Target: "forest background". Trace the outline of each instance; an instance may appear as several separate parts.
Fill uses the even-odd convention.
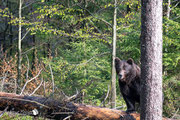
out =
[[[21,85],[17,86],[22,90],[21,94],[30,95],[37,95],[50,96],[59,99],[77,94],[78,91],[82,95],[74,101],[77,102],[97,106],[110,107],[111,99],[111,80],[112,46],[112,32],[114,5],[112,0],[23,0],[22,9],[22,39],[21,43],[22,53]],[[178,0],[164,0],[163,4],[163,86],[164,99],[163,108],[163,115],[167,117],[180,117],[180,60],[180,5]],[[0,0],[0,71],[1,91],[8,92],[16,92],[17,70],[18,53],[19,5],[19,0]],[[140,43],[141,21],[140,17],[141,11],[140,0],[122,0],[117,2],[117,39],[116,54],[119,58],[124,59],[133,58],[136,64],[140,65]],[[122,110],[126,110],[126,106],[121,95],[117,83],[117,107]]]

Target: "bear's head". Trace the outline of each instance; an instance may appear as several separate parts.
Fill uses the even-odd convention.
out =
[[[132,58],[131,60],[131,58],[126,61],[127,60],[120,60],[120,59],[116,57],[115,60],[115,64],[116,72],[118,76],[120,81],[123,82],[125,82],[129,84],[136,76],[137,71],[136,66],[133,60]]]

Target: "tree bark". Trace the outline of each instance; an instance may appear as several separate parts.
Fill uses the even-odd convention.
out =
[[[141,82],[141,92],[142,90],[141,94],[141,120],[161,120],[162,118],[162,0],[142,0],[141,5],[142,3],[141,24],[142,22],[141,31]]]
[[[36,47],[35,49],[36,45],[36,39],[34,34],[32,37],[33,46],[34,48],[32,54],[32,65],[31,69],[34,70],[35,66],[36,54]]]
[[[19,93],[20,93],[21,78],[21,58],[22,60],[21,53],[22,55],[21,50],[21,37],[22,39],[21,34],[21,27],[22,29],[21,23],[22,15],[21,17],[22,7],[22,0],[19,0],[19,28],[18,43],[18,54],[17,69],[18,74],[17,77],[16,88],[16,92]]]
[[[70,120],[86,120],[84,119],[91,120],[140,120],[140,115],[137,113],[126,114],[126,112],[105,108],[95,107],[87,105],[77,104],[65,101],[63,102],[59,102],[59,101],[48,98],[42,97],[24,96],[16,95],[18,94],[0,92],[0,110],[8,109],[6,110],[8,111],[12,111],[38,117],[39,116],[43,117],[57,120],[61,120],[69,117]],[[171,119],[163,118],[163,120],[169,120]]]
[[[3,38],[2,47],[4,52],[6,52],[6,51],[8,47],[7,48],[8,45],[7,39],[8,40],[7,38],[6,40],[7,33],[9,26],[8,21],[9,23],[8,18],[5,18],[4,27],[5,25],[4,29],[5,27],[3,34]],[[9,7],[8,1],[4,1],[5,5],[5,7],[9,8],[7,7]]]
[[[7,106],[8,107],[8,111],[13,111],[11,110],[21,113],[23,113],[34,116],[40,116],[52,119],[55,119],[60,120],[69,117],[73,120],[75,119],[78,120],[84,119],[93,120],[121,120],[121,119],[121,118],[127,118],[125,117],[133,118],[139,120],[139,115],[137,114],[128,115],[124,112],[116,110],[114,110],[106,108],[94,107],[86,105],[82,105],[69,102],[59,102],[55,100],[53,100],[49,98],[45,98],[28,96],[22,96],[14,94],[0,92],[0,110],[4,110]],[[35,111],[37,112],[33,114],[33,111]],[[127,119],[123,119],[122,120],[125,120]]]
[[[168,0],[167,9],[167,14],[166,15],[168,20],[170,18],[170,14],[171,8],[170,9],[171,1],[172,0]]]
[[[110,95],[112,95],[111,100],[111,106],[112,108],[116,108],[116,75],[115,64],[116,50],[116,29],[117,23],[116,19],[117,13],[117,2],[118,1],[114,0],[114,14],[113,29],[113,43],[112,58],[112,81],[111,85],[112,83],[111,90],[112,94]]]
[[[167,11],[166,16],[169,21],[170,16],[171,8],[170,9],[171,1],[172,0],[168,0],[167,7]],[[168,31],[169,27],[168,22],[166,23],[165,32],[164,30],[165,35],[168,35]],[[165,52],[168,52],[168,43],[166,41],[165,45],[166,47],[165,48]],[[168,72],[164,71],[165,75],[167,75],[167,73]]]
[[[12,56],[13,50],[13,28],[11,23],[10,24],[10,29],[9,27],[10,31],[9,33],[10,35],[10,56]],[[11,21],[11,17],[10,16],[10,21]]]

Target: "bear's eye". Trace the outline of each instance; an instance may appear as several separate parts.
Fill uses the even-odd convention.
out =
[[[124,68],[123,68],[126,73],[128,73],[130,69],[129,66],[124,66]]]

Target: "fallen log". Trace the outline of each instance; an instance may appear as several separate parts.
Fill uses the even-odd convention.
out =
[[[28,96],[16,95],[18,94],[0,92],[0,110],[2,111],[6,109],[6,111],[12,111],[29,115],[34,116],[39,116],[52,119],[59,120],[68,119],[68,118],[72,120],[98,120],[140,120],[140,116],[138,113],[126,114],[126,113],[122,111],[105,108],[95,107],[87,105],[76,104],[71,102],[59,102],[59,101],[48,98],[40,97]],[[169,120],[165,118],[164,118],[163,120]]]

